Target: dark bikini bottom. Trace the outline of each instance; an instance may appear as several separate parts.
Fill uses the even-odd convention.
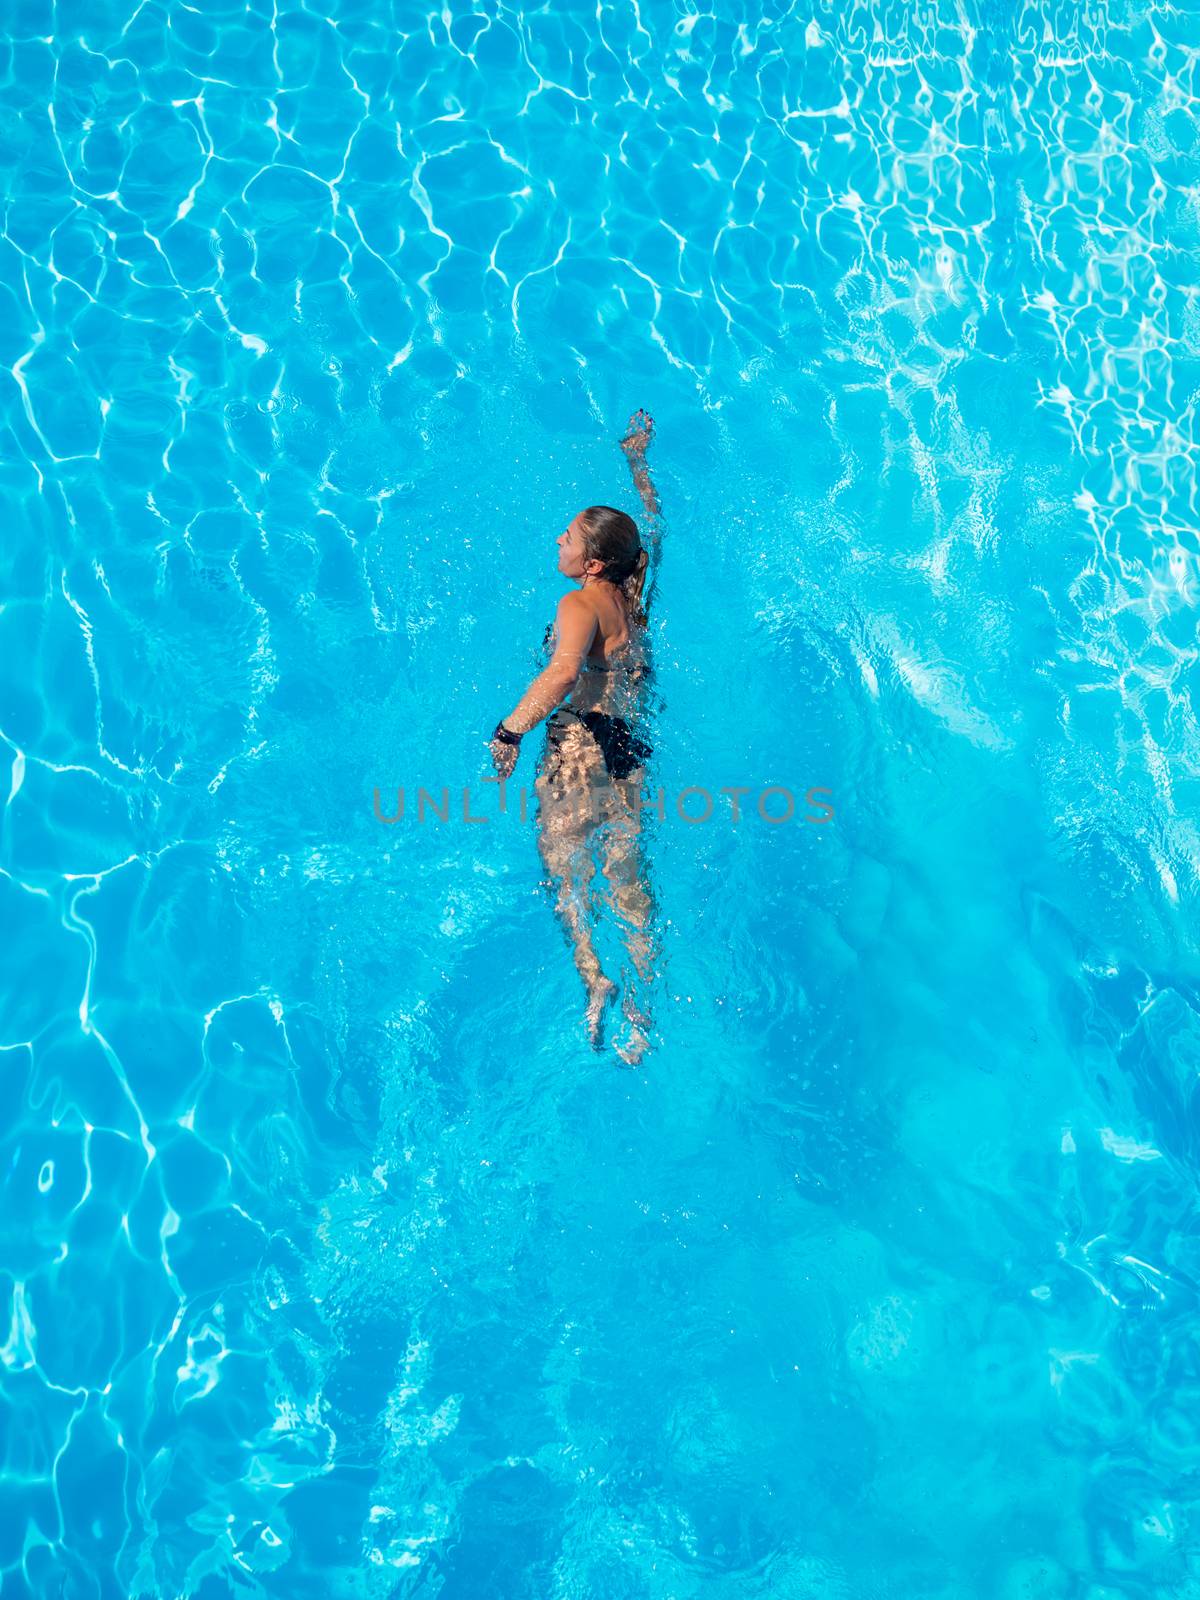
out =
[[[563,706],[555,716],[564,713],[574,717],[585,726],[592,735],[600,749],[610,778],[617,780],[624,780],[645,763],[653,753],[652,747],[645,741],[633,734],[624,718],[594,711],[580,712]]]

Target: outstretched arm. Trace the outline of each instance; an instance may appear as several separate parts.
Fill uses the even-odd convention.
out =
[[[646,452],[653,437],[654,419],[643,409],[639,409],[630,418],[628,431],[620,443],[627,458],[634,481],[645,507],[647,536],[646,546],[649,560],[648,573],[649,582],[643,592],[643,611],[648,605],[650,591],[656,579],[661,549],[661,507],[646,459]]]
[[[639,409],[630,418],[627,433],[620,442],[628,460],[635,484],[641,494],[648,518],[652,522],[658,517],[661,509],[656,490],[653,484],[645,457],[645,453],[653,437],[654,425],[653,418],[643,409]]]
[[[562,701],[574,686],[595,635],[597,624],[595,612],[578,590],[564,595],[559,604],[556,622],[558,642],[549,664],[531,683],[513,711],[501,721],[503,725],[512,735],[523,736],[551,713]],[[498,772],[506,777],[515,766],[518,746],[493,739],[490,747]]]

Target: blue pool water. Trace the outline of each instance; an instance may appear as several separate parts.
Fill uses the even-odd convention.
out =
[[[9,1597],[436,1597],[446,1600],[1087,1600],[1200,1595],[1197,1115],[1200,1027],[1195,400],[1200,364],[1196,13],[1162,4],[665,4],[314,7],[285,0],[10,0],[1,50],[0,406],[3,899],[0,1592]],[[582,505],[638,503],[615,440],[638,405],[653,411],[666,537],[654,608],[656,787],[827,789],[831,824],[651,820],[650,864],[663,944],[651,1053],[637,1072],[587,1047],[577,975],[543,890],[531,822],[494,813],[482,737],[523,691],[560,592],[553,541]],[[449,820],[377,822],[372,793],[450,789]]]

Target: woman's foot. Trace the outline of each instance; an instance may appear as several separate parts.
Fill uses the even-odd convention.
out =
[[[640,408],[630,417],[627,433],[619,443],[628,456],[643,456],[652,439],[654,428],[654,420],[644,409]]]
[[[614,1045],[615,1052],[630,1066],[639,1065],[650,1044],[651,1019],[635,1000],[629,986],[627,968],[623,968],[622,975],[625,986],[620,1007],[630,1026],[621,1042]]]
[[[626,1038],[620,1043],[614,1045],[615,1052],[630,1066],[638,1066],[649,1047],[649,1035],[634,1023],[630,1028]]]
[[[597,1050],[602,1047],[605,1012],[617,995],[617,985],[605,976],[601,975],[588,983],[588,1001],[585,1015],[592,1047]]]

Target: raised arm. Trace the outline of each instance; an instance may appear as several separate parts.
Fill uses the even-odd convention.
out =
[[[497,727],[497,735],[503,730],[516,737],[516,743],[493,737],[490,747],[497,770],[506,777],[516,763],[518,740],[550,714],[573,688],[598,628],[595,611],[579,590],[564,595],[558,606],[556,621],[557,644],[548,666],[536,676],[513,710]]]
[[[626,455],[635,484],[641,496],[646,514],[646,546],[648,557],[648,582],[643,592],[643,612],[647,609],[657,574],[661,550],[662,529],[660,521],[661,507],[646,459],[646,453],[654,433],[654,419],[643,409],[639,408],[630,418],[627,432],[620,442],[622,449]]]

